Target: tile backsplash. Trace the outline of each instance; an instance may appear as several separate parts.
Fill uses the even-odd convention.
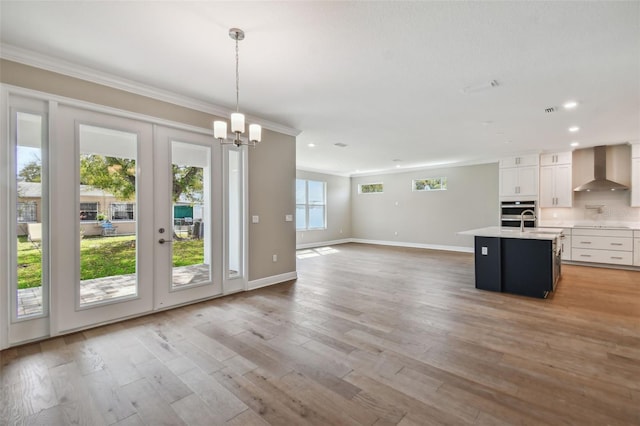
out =
[[[544,224],[593,224],[611,225],[631,223],[640,223],[640,208],[636,207],[630,207],[630,191],[621,191],[617,192],[574,192],[573,208],[544,208],[540,209],[540,222]]]

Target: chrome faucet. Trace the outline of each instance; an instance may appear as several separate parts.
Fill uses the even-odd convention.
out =
[[[534,220],[536,216],[536,212],[530,209],[526,209],[528,210],[524,210],[520,215],[520,232],[523,232],[524,230],[524,215],[527,213],[532,213]]]

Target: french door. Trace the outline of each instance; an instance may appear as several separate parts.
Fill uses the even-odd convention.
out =
[[[159,309],[221,294],[222,287],[219,279],[214,280],[214,271],[220,271],[221,248],[220,239],[221,232],[220,203],[211,200],[220,200],[221,159],[219,143],[213,144],[211,136],[155,125],[154,168],[153,236],[156,271],[154,308]]]
[[[219,278],[221,244],[220,233],[220,198],[220,149],[209,136],[101,113],[59,106],[55,148],[51,148],[51,184],[57,196],[51,198],[51,231],[52,334],[58,333],[140,314],[221,294],[221,282]]]
[[[56,102],[8,96],[4,90],[2,98],[10,130],[3,141],[3,183],[0,189],[3,225],[0,234],[9,244],[0,246],[0,265],[7,273],[0,284],[0,347],[63,333],[220,295],[227,276],[223,271],[223,164],[222,147],[200,129],[155,124],[143,119],[127,118],[120,114],[79,108]]]

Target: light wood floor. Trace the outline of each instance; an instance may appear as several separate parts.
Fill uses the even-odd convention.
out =
[[[640,425],[640,272],[565,266],[557,291],[547,301],[475,290],[472,257],[467,254],[352,244],[334,246],[335,250],[308,250],[298,260],[299,280],[3,351],[1,377],[0,424],[162,425],[430,425],[442,424],[541,425]]]

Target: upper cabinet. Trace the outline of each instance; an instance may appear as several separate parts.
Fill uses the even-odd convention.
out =
[[[632,145],[631,184],[631,207],[640,207],[640,143]]]
[[[539,158],[537,154],[532,155],[528,155],[513,157],[508,157],[500,160],[500,168],[522,167],[529,166],[538,166],[539,162]]]
[[[572,164],[572,152],[563,152],[551,154],[542,154],[540,157],[540,166],[549,166],[563,164]]]
[[[538,193],[538,169],[539,159],[538,155],[527,155],[525,156],[511,157],[500,160],[500,199],[505,200],[520,199],[524,198],[531,199],[537,199]]]
[[[540,160],[540,207],[572,207],[573,194],[572,181],[572,152],[561,152],[563,153],[545,154],[541,155]]]

